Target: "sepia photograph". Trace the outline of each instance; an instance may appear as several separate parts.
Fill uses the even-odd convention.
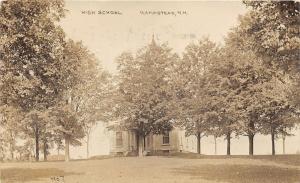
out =
[[[63,0],[0,0],[0,183],[300,183],[300,0],[281,1],[231,0],[161,1],[151,0],[147,1]]]

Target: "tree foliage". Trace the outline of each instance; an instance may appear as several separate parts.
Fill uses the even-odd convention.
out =
[[[244,1],[247,7],[250,7],[250,11],[246,14],[240,17],[240,24],[235,29],[237,33],[236,39],[242,44],[246,43],[249,48],[260,55],[267,55],[272,60],[286,70],[295,70],[299,71],[300,66],[299,63],[299,51],[300,47],[299,30],[300,21],[299,14],[300,8],[300,3],[296,1],[280,1],[276,2],[272,1]]]
[[[169,115],[168,108],[171,96],[168,89],[171,78],[170,79],[170,74],[173,62],[177,60],[177,55],[173,54],[169,48],[165,45],[159,45],[153,40],[149,45],[138,51],[135,57],[127,53],[122,54],[118,59],[119,66],[118,68],[120,72],[119,77],[119,92],[122,97],[119,105],[122,112],[120,115],[124,120],[123,125],[129,128],[138,130],[138,133],[144,136],[150,133],[155,133],[160,134],[170,130],[172,128],[171,123],[173,118]]]

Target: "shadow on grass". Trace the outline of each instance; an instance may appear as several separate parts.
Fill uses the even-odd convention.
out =
[[[225,155],[202,155],[195,153],[173,153],[170,157],[184,158],[191,159],[231,159],[235,158],[246,159],[255,159],[265,161],[270,161],[281,164],[291,165],[296,166],[300,166],[300,155],[293,154],[289,155],[274,155],[276,156],[268,155],[255,155],[251,156],[247,155],[233,155],[229,156]]]
[[[179,168],[174,170],[174,174],[188,175],[194,178],[200,177],[203,179],[217,181],[223,181],[231,183],[296,183],[300,182],[300,171],[296,169],[278,168],[279,167],[267,166],[245,165],[205,165],[197,167],[185,167]]]
[[[296,166],[300,166],[300,155],[278,155],[274,156],[266,155],[256,155],[258,156],[254,156],[253,159],[257,159],[265,161],[270,161],[281,164],[291,165]],[[299,183],[300,181],[300,180],[298,181]]]
[[[41,179],[42,178],[47,178],[50,182],[51,177],[55,177],[71,175],[80,175],[77,173],[69,172],[65,172],[61,170],[53,168],[38,169],[22,168],[10,168],[6,169],[1,169],[0,175],[2,183],[12,183],[19,182],[36,181]]]

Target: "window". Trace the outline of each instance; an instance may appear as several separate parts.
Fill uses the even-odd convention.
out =
[[[122,146],[123,144],[122,136],[122,132],[116,132],[116,146]]]
[[[163,144],[169,144],[169,132],[165,132],[167,133],[163,134]]]

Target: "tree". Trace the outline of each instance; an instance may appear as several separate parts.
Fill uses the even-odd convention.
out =
[[[264,117],[266,117],[267,118],[265,124],[264,122],[265,127],[263,128],[262,133],[267,134],[271,134],[272,150],[272,155],[275,155],[275,140],[281,133],[284,137],[283,138],[288,135],[291,135],[287,132],[290,131],[287,129],[292,129],[295,125],[295,121],[289,121],[287,115],[292,115],[288,113],[290,113],[292,109],[293,110],[291,106],[287,105],[284,105],[282,101],[282,103],[277,103],[276,101],[272,101],[272,103],[266,111],[267,111]],[[283,149],[285,148],[283,145]]]
[[[216,52],[218,49],[215,43],[211,42],[208,38],[203,38],[196,44],[191,44],[187,46],[183,55],[182,61],[178,64],[178,68],[176,70],[176,74],[173,78],[173,82],[175,94],[174,94],[177,105],[178,110],[175,112],[181,111],[177,116],[177,121],[179,126],[183,127],[186,131],[186,136],[195,135],[197,139],[197,152],[201,155],[201,136],[206,135],[209,128],[209,124],[206,118],[206,115],[210,109],[208,106],[210,101],[203,96],[207,96],[207,92],[204,88],[207,83],[209,82],[206,76],[208,73],[208,67],[215,58],[216,60]]]
[[[68,102],[64,101],[56,105],[51,112],[55,119],[56,126],[53,128],[55,135],[59,137],[60,138],[64,139],[65,143],[65,161],[69,161],[70,159],[70,145],[81,145],[80,139],[84,138],[83,124],[79,122],[76,112],[71,104],[71,103],[70,99]]]
[[[66,80],[64,88],[66,88],[60,102],[55,107],[51,109],[53,117],[56,119],[56,124],[55,133],[58,139],[63,138],[65,142],[65,160],[69,161],[70,158],[69,153],[69,145],[79,145],[81,144],[80,140],[86,136],[87,150],[87,155],[88,157],[89,141],[89,136],[92,129],[98,120],[105,120],[106,115],[105,115],[109,108],[110,103],[108,101],[107,97],[110,91],[109,78],[110,78],[109,74],[102,69],[98,61],[93,54],[91,54],[87,48],[83,46],[81,42],[76,42],[69,40],[65,46],[64,55],[65,63],[69,66],[62,74],[64,75]],[[57,140],[56,141],[59,145],[61,141]]]
[[[54,120],[50,113],[49,109],[45,110],[30,110],[32,111],[26,113],[23,120],[22,121],[20,128],[27,138],[29,137],[35,139],[35,157],[38,162],[39,158],[40,150],[41,145],[40,142],[41,140],[43,144],[43,149],[44,159],[46,162],[47,158],[47,148],[48,144],[51,140],[49,139],[52,137],[53,133],[53,128],[55,124],[53,122]]]
[[[288,94],[291,87],[289,75],[279,70],[274,66],[268,65],[258,58],[253,53],[249,52],[244,56],[236,51],[240,55],[234,55],[241,61],[232,68],[237,71],[234,77],[236,80],[236,84],[238,89],[236,94],[238,100],[236,103],[240,112],[240,116],[243,116],[244,125],[242,127],[246,133],[249,139],[249,154],[253,156],[253,141],[255,133],[262,133],[266,134],[266,130],[272,136],[273,154],[275,154],[275,136],[280,128],[285,129],[291,128],[293,124],[285,122],[282,116],[291,115],[295,110],[289,99]]]
[[[26,141],[21,145],[18,145],[16,148],[17,153],[19,154],[18,160],[23,161],[30,160],[31,162],[32,158],[33,157],[34,157],[33,153],[32,149],[33,150],[35,145],[33,139],[31,138],[22,139],[24,138],[21,139]]]
[[[0,48],[1,88],[1,103],[10,106],[14,106],[21,109],[25,112],[40,110],[45,110],[56,103],[64,88],[63,87],[65,82],[64,77],[61,73],[67,68],[63,66],[64,33],[57,23],[64,15],[64,4],[63,0],[50,1],[50,0],[33,1],[29,0],[20,1],[16,0],[2,1],[0,11],[0,36],[1,44]],[[39,139],[36,135],[36,161],[39,161]],[[39,131],[38,120],[33,130]]]
[[[299,22],[300,3],[296,1],[281,1],[277,2],[269,1],[244,1],[247,7],[251,8],[247,14],[240,18],[240,25],[236,28],[240,38],[246,40],[249,48],[260,55],[266,55],[269,57],[273,58],[272,60],[286,70],[293,70],[299,72],[300,65],[299,59],[300,55],[299,50],[300,41],[299,36],[299,30],[300,20]]]
[[[259,64],[263,67],[257,74],[266,76],[264,81],[252,86],[251,89],[255,94],[256,101],[261,101],[256,103],[256,107],[252,108],[252,117],[255,121],[259,121],[260,127],[259,131],[264,134],[271,134],[272,144],[272,153],[275,154],[275,138],[279,129],[289,129],[296,124],[287,122],[287,116],[291,115],[292,111],[297,111],[297,106],[291,103],[297,103],[297,95],[290,92],[294,85],[297,89],[297,79],[299,76],[299,43],[298,28],[300,23],[298,19],[299,15],[299,2],[290,1],[288,2],[267,2],[245,1],[246,5],[252,8],[246,15],[240,17],[238,26],[233,29],[228,35],[227,44],[232,46],[239,50],[250,50],[255,54],[256,60],[261,60],[255,64]],[[280,119],[283,114],[287,114],[281,119]],[[254,125],[250,123],[253,129]],[[251,155],[254,152],[249,151]],[[276,110],[276,115],[274,114]]]
[[[0,161],[2,162],[4,160],[5,156],[5,149],[4,138],[2,133],[0,133]]]
[[[249,142],[249,155],[253,155],[254,151],[254,138],[255,134],[259,132],[262,122],[260,117],[263,113],[263,105],[267,100],[267,98],[263,96],[262,91],[264,84],[270,80],[270,76],[263,64],[253,53],[249,52],[242,53],[242,52],[235,51],[235,55],[232,51],[231,53],[233,57],[228,57],[232,59],[234,57],[236,58],[232,69],[235,73],[232,77],[233,80],[231,82],[235,87],[234,91],[236,108],[240,118],[239,122],[240,134],[244,134],[248,136]]]
[[[155,42],[154,37],[151,43],[137,52],[135,57],[128,53],[123,53],[117,60],[119,65],[118,66],[119,73],[118,78],[118,95],[119,100],[115,112],[116,116],[118,116],[121,122],[121,126],[125,128],[134,130],[137,132],[137,136],[139,149],[139,155],[142,155],[145,137],[150,133],[157,134],[163,134],[172,129],[172,117],[169,113],[169,102],[172,96],[170,93],[169,87],[172,64],[178,59],[178,56],[172,53],[170,48],[165,45],[160,45]]]
[[[243,119],[243,114],[239,111],[240,99],[238,95],[240,87],[236,77],[238,72],[237,65],[241,62],[240,59],[244,59],[240,55],[236,54],[233,57],[231,49],[227,47],[223,47],[215,53],[216,55],[212,61],[207,66],[207,72],[205,75],[205,85],[201,87],[204,92],[203,98],[208,101],[205,105],[206,108],[209,109],[206,113],[206,120],[208,123],[208,133],[213,134],[215,138],[222,136],[226,136],[227,146],[227,155],[231,155],[231,138],[234,133],[238,134],[241,127],[240,123]]]
[[[49,149],[50,149],[50,145],[53,141],[53,130],[52,132],[53,126],[49,126],[52,125],[51,122],[47,122],[49,123],[46,123],[46,125],[43,129],[43,131],[41,135],[42,146],[44,158],[44,161],[47,161],[47,155],[50,154]]]
[[[54,142],[56,146],[57,154],[58,155],[60,155],[60,150],[64,150],[64,145],[62,141],[62,138],[58,136],[54,136]]]
[[[13,107],[7,106],[2,106],[0,111],[3,116],[2,117],[1,124],[1,128],[3,128],[3,130],[2,134],[4,146],[8,147],[10,154],[10,159],[13,160],[15,159],[15,152],[17,149],[17,140],[19,136],[20,138],[20,126],[19,124],[23,116],[21,111],[20,110]]]
[[[42,104],[47,104],[54,98],[55,98],[59,88],[54,84],[59,84],[57,78],[62,68],[58,67],[62,59],[64,33],[56,24],[57,20],[63,16],[62,1],[17,1],[14,0],[2,2],[0,11],[1,23],[1,40],[8,41],[2,47],[1,61],[4,66],[3,72],[0,73],[3,78],[3,99],[4,103],[15,104],[24,108],[31,108],[35,105]]]
[[[72,95],[72,102],[75,108],[78,117],[80,122],[83,126],[83,129],[86,137],[87,153],[87,158],[89,158],[89,147],[90,135],[92,130],[99,121],[107,122],[109,118],[108,113],[111,109],[110,96],[111,86],[110,81],[111,83],[110,74],[103,70],[95,56],[87,51],[85,54],[85,60],[81,64],[78,69],[79,75],[79,81],[76,86],[72,89],[71,97]]]
[[[76,95],[75,92],[77,87],[82,80],[81,75],[81,69],[84,63],[88,61],[86,59],[87,53],[87,49],[83,46],[81,42],[74,42],[73,40],[69,40],[64,47],[63,53],[64,57],[63,67],[65,68],[61,73],[62,76],[64,76],[64,82],[61,87],[64,88],[62,95],[59,96],[60,102],[58,102],[51,108],[49,108],[50,115],[54,118],[54,129],[53,129],[56,142],[60,141],[57,139],[64,139],[65,143],[65,160],[68,161],[70,160],[69,148],[70,144],[73,145],[80,145],[81,143],[78,139],[84,138],[83,127],[83,123],[79,120],[78,107],[77,107],[74,99]]]
[[[238,27],[239,36],[243,36],[245,37],[250,48],[256,52],[258,56],[265,57],[270,57],[264,61],[271,62],[275,66],[279,65],[284,71],[289,73],[289,76],[292,80],[294,92],[289,92],[290,101],[297,105],[299,101],[299,82],[300,65],[299,59],[300,55],[299,50],[300,41],[299,36],[299,27],[300,23],[299,18],[300,6],[300,2],[294,1],[265,2],[249,1],[244,1],[247,7],[250,7],[250,11],[248,15],[241,17],[239,26]]]

